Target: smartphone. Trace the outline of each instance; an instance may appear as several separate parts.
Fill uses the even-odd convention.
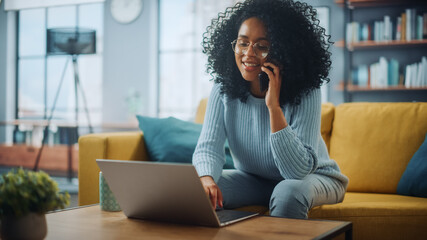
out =
[[[260,83],[260,91],[263,92],[268,89],[269,83],[269,79],[268,75],[264,72],[262,71],[258,76]],[[270,67],[266,67],[269,69],[272,71],[274,70]]]

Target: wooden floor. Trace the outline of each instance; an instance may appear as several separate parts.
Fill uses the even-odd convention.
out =
[[[39,149],[40,148],[26,145],[0,145],[0,166],[7,167],[22,167],[32,169],[34,166]],[[66,175],[68,171],[68,165],[69,147],[66,145],[55,145],[53,146],[45,146],[41,155],[39,165],[39,169],[47,172],[54,173],[57,175]],[[77,176],[78,164],[78,146],[77,144],[71,147],[72,169],[74,176]]]

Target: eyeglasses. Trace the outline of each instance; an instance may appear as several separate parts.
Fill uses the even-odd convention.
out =
[[[268,55],[269,51],[269,46],[264,43],[257,42],[255,43],[250,43],[249,41],[241,39],[237,39],[231,42],[232,48],[235,53],[239,55],[246,55],[251,44],[253,46],[253,50],[255,54],[258,58],[264,58]]]

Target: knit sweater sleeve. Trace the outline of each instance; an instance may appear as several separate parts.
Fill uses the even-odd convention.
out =
[[[219,85],[215,84],[210,95],[208,102],[203,126],[192,160],[199,176],[212,176],[216,183],[218,181],[222,173],[222,169],[225,162],[225,156],[224,145],[226,137],[224,123],[224,106],[221,98]]]
[[[281,174],[285,179],[301,179],[316,170],[318,163],[317,153],[318,141],[320,140],[321,98],[320,89],[315,89],[301,99],[301,104],[291,108],[293,108],[291,119],[287,119],[289,125],[283,129],[277,132],[271,134],[270,138],[271,142],[271,147],[275,163]]]

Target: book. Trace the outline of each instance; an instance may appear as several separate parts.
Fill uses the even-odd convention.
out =
[[[370,65],[370,86],[373,87],[377,87],[377,71],[378,63],[374,63]]]
[[[421,40],[423,39],[423,16],[419,15],[417,17],[417,29],[416,31],[417,35],[416,39]]]
[[[388,62],[386,58],[384,57],[380,57],[379,64],[379,69],[380,73],[378,77],[378,84],[380,87],[384,87],[388,85]]]
[[[413,40],[427,38],[427,13],[423,13],[422,15],[416,15],[416,8],[408,8],[397,17],[395,21],[388,15],[384,15],[382,20],[376,21],[370,24],[366,23],[352,22],[346,24],[346,41],[348,44],[371,40],[379,42],[390,41],[394,40],[401,41],[411,41]]]
[[[380,41],[385,41],[385,25],[383,21],[376,21],[374,24],[374,33],[375,35],[374,40],[377,41],[382,42]]]
[[[392,58],[389,60],[381,55],[378,62],[375,62],[369,65],[360,65],[352,70],[351,75],[351,79],[354,85],[362,86],[383,87],[403,85],[407,87],[427,87],[427,57],[423,55],[421,61],[403,66],[403,72],[400,71],[400,64],[397,60]]]
[[[347,23],[346,28],[346,42],[347,44],[351,43],[353,38],[352,35],[353,32],[352,27],[352,23]]]
[[[422,62],[419,62],[417,65],[416,80],[416,82],[415,86],[419,86],[417,87],[423,86],[422,72],[423,72],[422,66]]]
[[[368,70],[368,66],[366,65],[360,65],[358,69],[358,74],[357,79],[359,87],[360,86],[368,86],[368,77],[369,79]]]
[[[419,64],[415,63],[411,65],[412,69],[411,78],[412,86],[416,87],[419,86],[417,80],[418,65]]]
[[[424,13],[423,16],[423,39],[427,39],[427,13]]]
[[[371,86],[371,69],[372,68],[368,67],[368,79],[367,86]]]
[[[380,41],[379,36],[379,23],[380,22],[376,21],[374,23],[374,41]]]
[[[367,27],[368,25],[368,40],[373,40],[372,33],[372,29],[371,25],[368,24]]]
[[[369,37],[369,25],[365,23],[365,24],[362,25],[362,35],[361,40],[365,41],[370,40]]]
[[[402,19],[401,26],[401,39],[402,41],[406,41],[407,40],[406,37],[406,13],[402,13],[401,18]]]
[[[391,59],[389,63],[389,74],[388,85],[391,86],[397,86],[399,83],[399,62],[395,59]]]
[[[359,42],[359,31],[360,33],[359,27],[360,29],[360,24],[357,22],[353,22],[353,29],[352,38],[352,42],[356,43]]]
[[[396,34],[395,39],[399,41],[401,40],[401,30],[402,18],[400,17],[398,17],[396,21]]]
[[[411,30],[411,24],[410,26],[411,20],[411,11],[410,9],[406,9],[405,11],[406,15],[406,39],[407,41],[411,41],[411,35],[412,37]]]
[[[356,68],[351,71],[350,80],[353,86],[354,85],[358,85],[357,72],[357,68]]]
[[[405,68],[405,87],[409,88],[410,86],[411,88],[411,70],[410,65],[407,65]]]
[[[390,27],[391,23],[390,16],[386,15],[384,17],[383,25],[384,23],[383,32],[383,39],[384,41],[388,41],[391,40],[391,34]]]
[[[422,65],[422,78],[421,76],[422,80],[422,86],[427,86],[427,57],[423,56],[421,61]]]
[[[413,40],[417,39],[417,32],[416,34],[417,30],[416,26],[417,20],[416,9],[412,8],[414,9],[410,9],[411,15],[410,21],[411,33],[411,40]]]

